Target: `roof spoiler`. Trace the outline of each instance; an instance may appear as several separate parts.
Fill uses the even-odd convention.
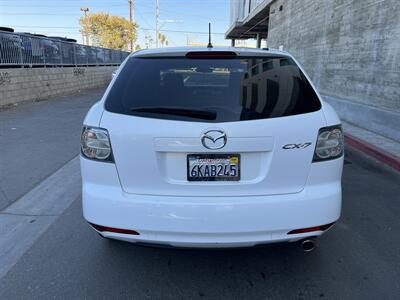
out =
[[[236,53],[232,51],[191,51],[184,55],[188,58],[203,59],[222,59],[233,58],[238,57]]]

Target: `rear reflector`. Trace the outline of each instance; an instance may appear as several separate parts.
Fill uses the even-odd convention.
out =
[[[123,229],[109,227],[98,225],[91,223],[89,223],[92,227],[98,231],[103,232],[109,232],[125,234],[136,235],[140,235],[139,233],[133,230]]]
[[[200,58],[208,59],[212,58],[219,59],[230,58],[234,58],[238,55],[234,52],[230,51],[191,51],[193,52],[188,52],[186,55],[187,58],[197,58],[202,59]]]
[[[287,233],[288,234],[295,234],[311,232],[318,231],[325,231],[331,227],[334,223],[335,222],[319,226],[312,227],[299,229],[292,230]]]

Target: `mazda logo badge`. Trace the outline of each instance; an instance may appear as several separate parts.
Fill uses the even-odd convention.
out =
[[[227,137],[224,131],[220,130],[209,130],[202,134],[201,139],[202,144],[205,148],[213,150],[221,149],[222,148],[226,145],[227,141]]]

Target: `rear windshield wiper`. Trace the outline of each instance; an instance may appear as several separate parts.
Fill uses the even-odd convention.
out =
[[[137,107],[130,110],[133,112],[137,112],[152,113],[163,114],[183,116],[201,119],[210,120],[215,120],[217,115],[215,111],[191,109],[166,107]]]

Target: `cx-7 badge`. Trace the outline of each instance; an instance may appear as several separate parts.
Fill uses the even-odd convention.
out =
[[[308,143],[292,144],[287,144],[282,147],[284,149],[303,149],[311,145],[313,143],[309,142],[306,142]]]

